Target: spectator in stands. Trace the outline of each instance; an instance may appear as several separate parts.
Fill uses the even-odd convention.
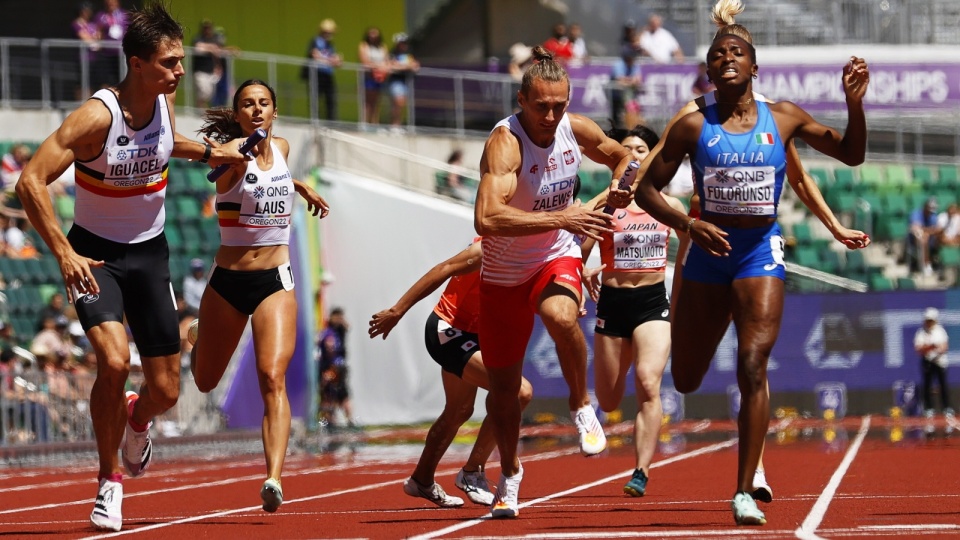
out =
[[[693,96],[696,97],[707,94],[714,91],[716,88],[707,73],[707,66],[706,62],[700,62],[698,65],[698,71],[697,76],[691,89]]]
[[[519,42],[511,46],[509,51],[510,59],[507,70],[513,81],[511,85],[510,94],[513,104],[513,112],[519,112],[519,108],[517,98],[517,93],[521,87],[521,82],[524,74],[529,67],[533,65],[533,57],[531,47]]]
[[[8,344],[5,344],[0,350],[0,392],[5,394],[13,391],[13,380],[23,368],[17,360],[16,355]],[[11,327],[8,323],[0,320],[0,330]],[[0,421],[0,426],[4,423]]]
[[[193,57],[193,70],[195,101],[195,106],[199,108],[206,108],[211,104],[217,85],[223,74],[221,59],[222,53],[220,43],[220,38],[216,35],[213,23],[210,19],[202,19],[199,34],[195,36],[192,44],[194,48]]]
[[[639,45],[643,55],[650,58],[657,63],[664,64],[684,61],[683,51],[673,34],[662,26],[662,19],[659,15],[654,13],[649,16],[647,24],[639,36]]]
[[[129,13],[121,8],[119,0],[104,0],[104,9],[95,16],[94,20],[97,26],[101,41],[101,46],[91,70],[91,86],[94,90],[106,87],[120,81],[120,64],[122,57],[122,39],[126,32],[129,22]]]
[[[947,211],[938,215],[938,223],[942,230],[939,240],[940,246],[960,246],[960,207],[955,203],[951,203],[948,207]]]
[[[330,120],[336,120],[336,90],[334,76],[334,69],[342,64],[341,56],[336,52],[333,39],[337,27],[334,20],[327,18],[320,22],[318,29],[318,33],[311,42],[308,55],[315,63],[316,67],[318,100],[325,105],[325,114],[323,118]]]
[[[15,330],[10,322],[0,319],[0,351],[4,351],[20,345],[20,342],[15,332]]]
[[[508,73],[516,84],[513,93],[520,88],[520,83],[525,72],[533,63],[532,48],[522,43],[516,43],[509,49],[510,58],[510,62],[508,66]]]
[[[395,130],[400,129],[407,104],[408,89],[414,75],[419,70],[420,65],[409,50],[409,39],[405,33],[398,33],[393,36],[394,47],[390,54],[391,71],[388,81],[388,88],[391,100],[391,123]]]
[[[70,354],[70,346],[67,336],[67,330],[69,326],[69,320],[64,314],[56,317],[47,317],[43,319],[41,330],[34,336],[30,346],[30,352],[38,357],[44,357],[48,362],[53,363],[65,360]]]
[[[81,53],[86,59],[88,66],[92,67],[96,59],[99,48],[99,41],[101,37],[98,25],[93,19],[93,5],[89,2],[85,1],[80,4],[78,16],[71,24],[75,38],[84,42],[86,50]],[[81,86],[78,85],[75,97],[78,101],[83,98]]]
[[[32,151],[30,147],[24,144],[16,144],[10,148],[9,152],[2,157],[2,169],[0,169],[0,189],[5,190],[10,190],[15,186],[23,169],[32,157]]]
[[[362,120],[367,123],[378,124],[380,120],[380,96],[382,88],[390,72],[389,52],[383,43],[381,31],[376,27],[368,27],[358,47],[358,53],[360,61],[366,70],[364,82],[364,114]]]
[[[333,425],[337,409],[341,409],[349,426],[353,426],[352,410],[347,382],[348,373],[346,343],[346,333],[349,327],[344,318],[343,308],[335,307],[330,311],[326,327],[320,334],[318,341],[320,388],[320,417],[324,425]]]
[[[472,200],[472,195],[469,188],[465,184],[462,177],[457,172],[448,172],[445,177],[445,183],[438,185],[438,193],[453,198],[468,202]],[[463,166],[463,153],[461,149],[456,149],[451,152],[446,164],[453,166]]]
[[[912,270],[927,275],[933,275],[932,258],[937,254],[939,247],[938,239],[942,230],[938,220],[938,204],[936,198],[930,197],[924,204],[922,208],[916,209],[911,213],[909,232],[907,240],[907,256]]]
[[[214,94],[210,104],[211,107],[226,107],[229,103],[229,99],[231,79],[229,71],[229,64],[226,57],[230,55],[236,55],[240,50],[236,47],[227,45],[227,41],[225,29],[221,25],[214,28],[214,33],[221,50],[221,55],[219,59],[222,74],[215,87]]]
[[[25,233],[20,227],[20,219],[13,217],[6,219],[6,225],[3,234],[3,238],[6,245],[6,253],[13,258],[30,258],[36,254],[36,250],[32,247],[32,243]]]
[[[38,331],[41,330],[46,319],[57,319],[58,317],[65,316],[65,302],[64,293],[57,291],[51,295],[46,305],[44,305],[40,312],[40,316],[36,324]]]
[[[543,43],[543,47],[552,54],[554,59],[564,65],[574,57],[572,43],[567,35],[567,29],[565,24],[558,23],[553,26],[551,37]]]
[[[951,417],[955,414],[951,406],[949,396],[949,387],[946,371],[949,363],[947,355],[949,348],[949,340],[948,335],[943,326],[939,324],[939,310],[931,306],[924,311],[924,321],[922,327],[917,330],[914,337],[914,349],[920,355],[923,379],[923,399],[926,417],[932,417],[934,413],[932,394],[932,383],[935,378],[939,386],[941,406],[943,415]]]
[[[637,125],[642,124],[642,116],[638,97],[642,90],[642,76],[638,50],[628,45],[621,47],[622,56],[612,65],[611,78],[612,85],[611,98],[611,116],[613,120],[613,127],[617,128],[624,125]],[[624,31],[625,37],[629,32],[629,27],[625,27]]]
[[[588,58],[588,54],[586,42],[582,35],[582,29],[579,23],[572,23],[569,28],[568,33],[568,38],[570,42],[572,55],[571,60],[571,64],[579,65],[585,62]]]
[[[199,312],[200,304],[203,293],[207,285],[206,270],[204,260],[195,258],[190,261],[189,273],[184,277],[182,286],[184,302],[188,308],[192,310],[195,314]]]

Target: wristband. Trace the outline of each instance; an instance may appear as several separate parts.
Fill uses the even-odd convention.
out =
[[[204,146],[205,147],[204,152],[202,158],[200,158],[199,162],[205,164],[207,163],[211,155],[212,151],[212,147],[208,144],[205,143]]]

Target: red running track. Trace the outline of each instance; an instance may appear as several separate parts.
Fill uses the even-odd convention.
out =
[[[412,445],[366,444],[318,456],[302,454],[289,457],[282,485],[287,499],[275,515],[262,512],[258,492],[265,475],[261,456],[155,463],[144,477],[124,481],[124,529],[118,533],[94,531],[87,520],[96,494],[93,466],[0,470],[0,537],[49,538],[110,538],[128,535],[149,539],[190,538],[467,538],[490,537],[531,538],[872,538],[888,536],[960,538],[960,432],[946,433],[941,419],[926,436],[923,423],[892,424],[887,418],[870,417],[829,425],[818,422],[782,424],[769,436],[765,460],[768,479],[774,490],[774,503],[761,505],[769,521],[764,527],[735,527],[729,504],[735,486],[736,446],[728,424],[691,423],[677,429],[655,458],[646,497],[630,498],[620,491],[634,467],[631,440],[611,435],[609,450],[599,457],[585,458],[578,454],[570,426],[556,428],[564,437],[527,439],[520,450],[526,474],[520,492],[520,517],[512,520],[488,520],[488,509],[468,503],[461,509],[442,509],[404,494],[400,485],[412,469],[421,448]],[[452,480],[469,447],[458,444],[443,461],[437,479],[449,493],[460,495]],[[493,463],[487,473],[493,484],[500,475]],[[623,424],[608,431],[623,434]]]

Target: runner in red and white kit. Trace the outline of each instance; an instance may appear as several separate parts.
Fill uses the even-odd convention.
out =
[[[618,179],[626,169],[631,156],[618,142],[608,138],[592,120],[567,113],[571,86],[565,70],[540,46],[533,51],[536,62],[525,74],[517,97],[521,112],[498,123],[489,137],[480,163],[481,177],[475,209],[475,228],[484,238],[480,300],[480,337],[484,344],[484,359],[491,381],[486,407],[495,431],[501,457],[502,473],[492,511],[493,517],[515,517],[518,513],[517,499],[522,472],[517,452],[521,408],[518,399],[524,354],[537,313],[556,344],[560,366],[570,391],[569,406],[580,435],[581,450],[586,456],[601,452],[606,446],[605,436],[588,399],[586,383],[587,344],[577,321],[581,296],[581,260],[575,234],[599,239],[601,233],[611,230],[612,218],[601,211],[586,208],[572,198],[582,154],[610,168]],[[629,190],[612,190],[608,202],[624,208],[629,202]]]
[[[189,140],[174,132],[173,96],[183,72],[182,28],[159,3],[151,3],[133,14],[122,44],[128,70],[120,84],[101,90],[70,114],[58,129],[44,141],[23,172],[15,189],[31,222],[58,260],[69,297],[97,356],[97,377],[91,392],[90,407],[99,456],[98,495],[90,519],[95,528],[120,531],[123,490],[117,450],[122,446],[123,463],[132,477],[144,473],[153,453],[148,431],[152,419],[175,405],[179,394],[179,330],[168,266],[168,246],[163,233],[168,161],[171,156],[195,159],[213,165],[244,161],[235,144],[217,148]],[[68,235],[64,235],[54,213],[46,187],[60,177],[72,162],[76,164],[76,220]],[[130,368],[130,351],[124,324],[125,316],[142,358],[145,378],[138,395],[132,393],[125,404],[124,388]]]
[[[448,495],[434,478],[438,464],[462,425],[472,416],[477,388],[489,389],[489,376],[482,359],[479,336],[479,290],[482,249],[481,239],[477,238],[468,248],[435,266],[423,276],[391,307],[373,315],[369,323],[370,338],[382,335],[384,339],[410,308],[435,290],[449,278],[440,300],[426,322],[425,341],[429,354],[442,369],[442,381],[446,400],[443,411],[428,431],[421,456],[412,475],[404,484],[404,492],[412,496],[425,498],[441,507],[458,507],[463,505],[462,499]],[[467,461],[453,482],[476,504],[490,505],[494,497],[487,482],[484,467],[496,444],[489,419],[485,417]],[[532,400],[532,387],[527,379],[522,379],[518,398],[523,408]]]
[[[671,347],[670,328],[670,307],[665,286],[668,247],[671,229],[655,220],[634,202],[627,207],[613,211],[615,232],[603,234],[603,239],[599,242],[602,267],[584,270],[584,283],[590,295],[597,303],[597,320],[594,336],[594,380],[596,397],[602,410],[609,412],[619,408],[625,389],[629,368],[633,366],[638,410],[635,420],[634,439],[636,458],[635,472],[622,491],[632,496],[644,496],[661,425],[662,409],[660,398],[660,385]],[[659,139],[655,132],[639,124],[631,130],[613,130],[607,134],[619,140],[632,154],[636,161],[642,163]],[[584,264],[596,242],[588,238],[582,246]],[[684,212],[683,204],[676,198],[664,195],[665,201],[673,208]],[[602,205],[602,199],[591,202]]]

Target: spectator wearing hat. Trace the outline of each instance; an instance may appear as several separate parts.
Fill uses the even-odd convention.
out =
[[[328,18],[321,21],[318,27],[318,34],[312,39],[307,56],[313,60],[317,79],[318,108],[320,103],[325,104],[325,120],[336,120],[336,92],[334,78],[334,69],[342,64],[341,56],[336,52],[333,40],[337,27],[334,20]],[[302,72],[305,76],[308,71]]]
[[[190,261],[189,273],[183,278],[183,299],[188,309],[193,310],[193,313],[198,313],[202,296],[207,284],[207,279],[205,273],[206,268],[204,261],[198,258],[195,258]]]
[[[941,409],[945,416],[952,417],[954,413],[949,400],[949,388],[946,372],[948,361],[947,352],[949,348],[949,338],[944,328],[939,322],[939,310],[930,306],[924,312],[924,320],[923,325],[916,333],[914,337],[914,349],[920,355],[923,381],[923,399],[926,417],[932,417],[934,413],[932,394],[932,383],[936,380],[940,390]]]
[[[520,90],[523,76],[527,69],[533,65],[533,56],[531,47],[519,42],[511,46],[509,50],[510,58],[510,62],[508,65],[508,73],[513,80],[511,87],[511,96],[513,104],[513,112],[519,112],[519,105],[517,99],[517,94]]]
[[[391,100],[391,123],[395,130],[400,128],[407,103],[408,92],[413,76],[421,66],[410,51],[408,36],[404,33],[398,33],[393,36],[394,46],[390,53],[391,72],[388,81],[388,89]]]
[[[925,275],[933,275],[932,259],[939,251],[939,239],[942,228],[938,214],[938,204],[936,198],[930,197],[924,204],[922,208],[916,209],[911,213],[909,221],[909,232],[907,240],[907,254],[912,269]]]
[[[527,69],[532,65],[532,52],[531,47],[521,43],[516,43],[509,48],[510,59],[510,63],[508,67],[508,73],[515,82],[518,83],[517,90],[519,89],[519,84],[522,80],[523,75]]]

